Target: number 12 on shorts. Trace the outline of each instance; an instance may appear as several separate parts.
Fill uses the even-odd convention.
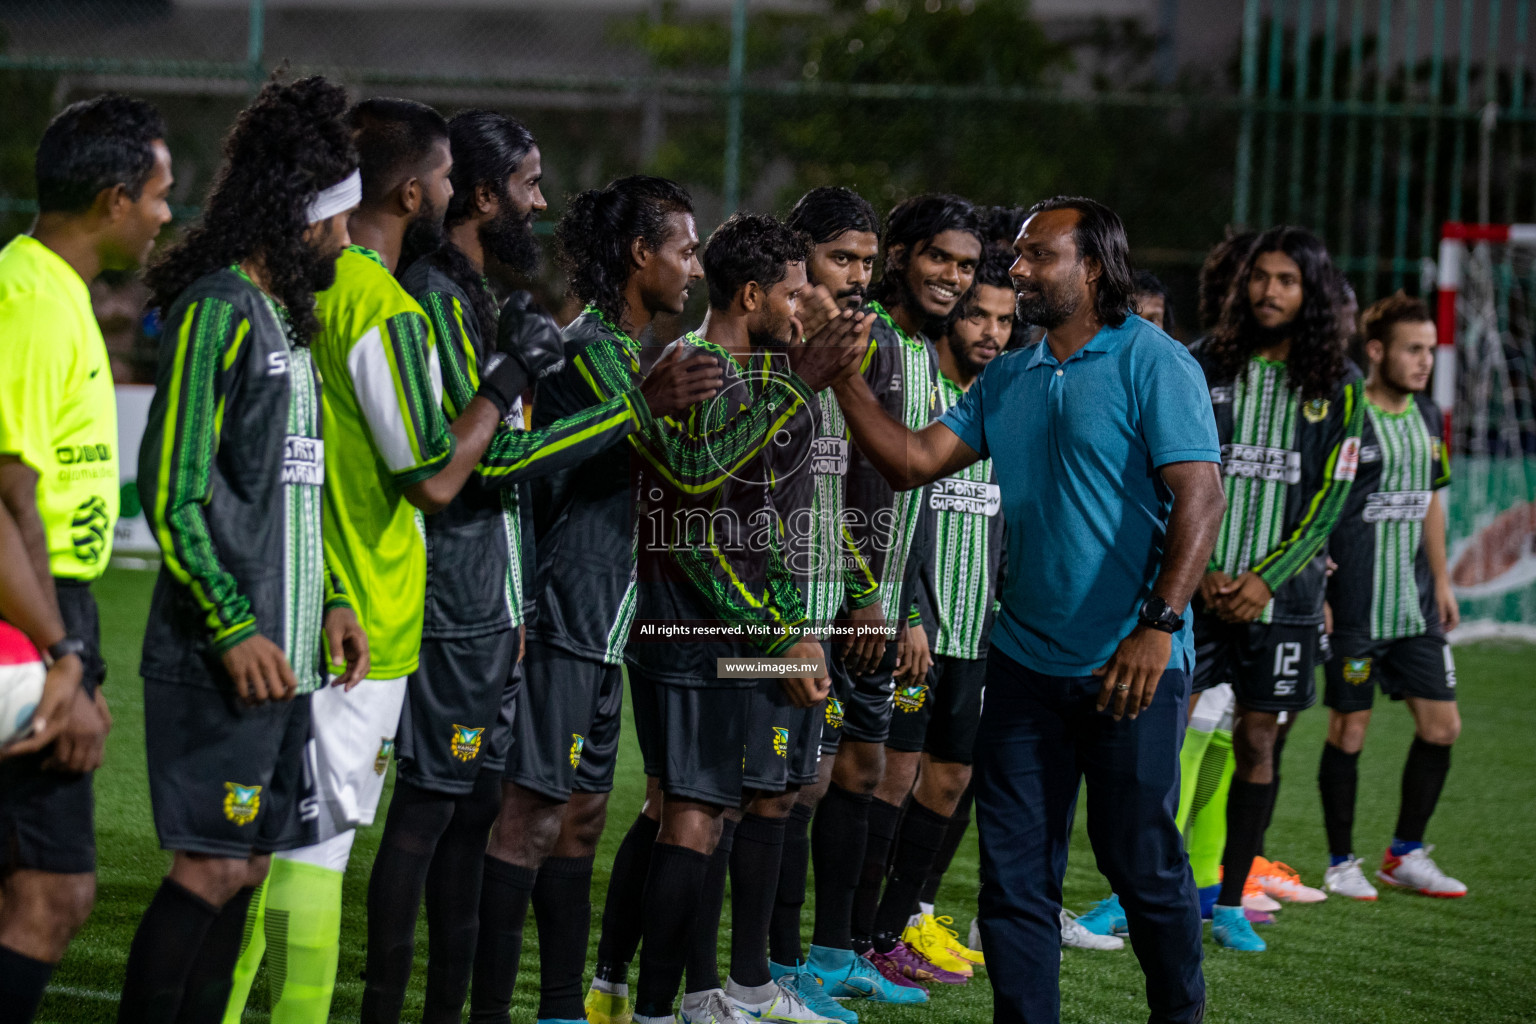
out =
[[[1289,696],[1295,694],[1299,672],[1299,664],[1302,659],[1302,650],[1300,642],[1286,641],[1277,644],[1274,651],[1274,663],[1272,675],[1274,683],[1272,692],[1276,696]]]

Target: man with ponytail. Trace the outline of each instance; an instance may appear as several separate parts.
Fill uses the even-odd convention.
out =
[[[498,808],[513,704],[518,687],[524,580],[522,515],[527,478],[577,464],[657,417],[678,411],[679,364],[673,361],[639,385],[534,431],[525,431],[519,397],[462,489],[444,510],[425,518],[428,571],[420,663],[409,679],[397,746],[398,780],[369,886],[368,961],[362,1012],[363,1022],[398,1022],[411,970],[417,912],[425,889],[431,940],[424,1021],[459,1021],[468,988],[477,933],[482,861]],[[483,372],[499,358],[498,348],[542,337],[557,352],[561,341],[552,320],[517,291],[498,314],[486,279],[489,263],[516,275],[534,271],[539,252],[530,227],[544,206],[540,154],[531,132],[510,117],[487,111],[467,111],[449,122],[453,190],[439,243],[411,261],[400,282],[421,305],[431,323],[443,372],[442,412],[451,421],[472,403]]]
[[[304,756],[313,692],[323,687],[326,661],[345,665],[338,683],[351,686],[368,668],[368,645],[321,544],[324,466],[321,385],[308,344],[318,330],[314,293],[330,285],[360,191],[355,152],[344,120],[345,91],[318,77],[287,84],[270,83],[237,121],[224,144],[225,162],[203,207],[203,220],[157,261],[148,275],[152,304],[163,316],[157,387],[140,453],[139,480],[145,512],[164,553],[144,642],[145,727],[152,805],[160,844],[174,853],[172,867],[142,918],[130,951],[118,1019],[123,1022],[218,1021],[224,1012],[252,897],[267,874],[272,854],[307,843],[313,796]]]

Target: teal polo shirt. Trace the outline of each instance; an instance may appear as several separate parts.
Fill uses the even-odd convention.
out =
[[[1083,676],[1104,664],[1135,624],[1141,604],[1150,596],[1162,562],[1172,496],[1157,470],[1173,462],[1221,462],[1216,426],[1204,374],[1182,344],[1134,314],[1118,328],[1106,327],[1064,362],[1057,362],[1046,342],[999,356],[984,370],[962,400],[938,419],[984,458],[992,458],[1007,528],[1006,576],[991,641],[1003,654],[1044,675]],[[1169,668],[1189,670],[1194,664],[1190,616],[1174,641]]]

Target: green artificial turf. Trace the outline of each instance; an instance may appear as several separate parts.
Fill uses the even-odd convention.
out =
[[[1438,901],[1386,890],[1374,905],[1333,898],[1320,905],[1288,907],[1262,934],[1272,947],[1263,955],[1230,953],[1206,941],[1210,1022],[1436,1022],[1514,1022],[1536,1020],[1536,934],[1520,925],[1522,909],[1536,891],[1536,694],[1536,651],[1529,647],[1484,644],[1456,650],[1464,731],[1431,833],[1439,863],[1471,888],[1465,899]],[[98,585],[114,724],[105,766],[96,776],[99,891],[96,909],[60,967],[37,1020],[67,1024],[113,1020],[131,935],[170,860],[157,846],[150,815],[142,736],[142,693],[136,665],[154,574],[114,569]],[[1283,784],[1268,841],[1268,854],[1297,868],[1308,883],[1319,884],[1327,856],[1314,778],[1326,719],[1319,708],[1302,716],[1286,747]],[[1109,953],[1068,950],[1061,968],[1063,1020],[1074,1023],[1145,1021],[1141,975],[1130,949]],[[1405,707],[1380,703],[1362,763],[1355,852],[1374,864],[1395,823],[1400,769],[1412,732]],[[331,1020],[357,1020],[364,957],[366,884],[382,824],[360,834],[347,879],[340,971]],[[928,1007],[857,1006],[864,1022],[983,1022],[991,1019],[991,991],[981,973],[969,986],[936,989]],[[609,863],[642,798],[643,784],[631,731],[627,733],[594,883],[593,954]],[[946,879],[938,907],[964,936],[974,913],[978,863],[973,829]],[[1080,814],[1065,886],[1067,906],[1081,911],[1108,891],[1094,867]],[[534,1020],[537,974],[536,932],[530,921],[512,1020],[524,1024]],[[419,1020],[425,957],[424,923],[405,1020]],[[266,985],[259,979],[245,1020],[265,1022]],[[729,926],[722,929],[722,956],[729,941]]]

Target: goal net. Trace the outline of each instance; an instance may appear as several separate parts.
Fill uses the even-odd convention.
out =
[[[1438,353],[1433,396],[1446,415],[1452,458],[1452,482],[1448,498],[1449,553],[1452,582],[1461,603],[1464,636],[1519,635],[1536,641],[1536,403],[1536,225],[1478,225],[1451,223],[1444,225],[1439,255]]]

